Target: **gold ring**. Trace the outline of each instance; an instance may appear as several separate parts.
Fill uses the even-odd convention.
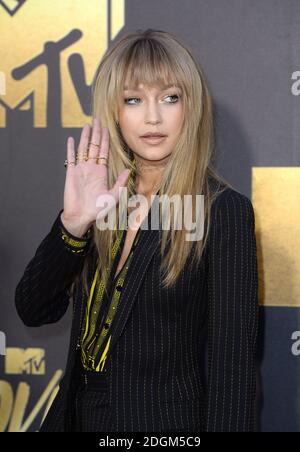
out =
[[[89,143],[89,145],[92,144],[95,146],[100,147],[100,144],[92,143],[94,142],[89,141],[88,145]]]
[[[100,157],[99,156],[98,161],[97,163],[106,165],[107,167],[107,162],[106,158]],[[105,160],[103,162],[99,163],[100,160]]]
[[[89,157],[88,156],[88,152],[87,154],[86,152],[82,154],[82,158],[76,156],[76,161],[83,161],[81,160],[87,161]]]
[[[75,162],[73,161],[69,162],[68,160],[65,160],[64,165],[65,169],[69,163],[69,165],[73,165],[71,164],[75,165]]]

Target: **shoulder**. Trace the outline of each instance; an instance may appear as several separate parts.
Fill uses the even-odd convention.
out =
[[[244,210],[252,210],[253,208],[251,200],[245,195],[234,189],[230,187],[226,187],[222,192],[216,193],[212,205],[212,210],[216,211],[221,210],[227,209],[232,210],[237,208]]]
[[[243,227],[249,225],[254,229],[255,223],[255,219],[253,206],[251,200],[245,195],[230,187],[226,187],[223,191],[215,193],[211,206],[211,220],[212,226],[233,226],[236,228],[240,226]]]

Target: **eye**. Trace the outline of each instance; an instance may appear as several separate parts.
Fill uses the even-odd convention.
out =
[[[131,103],[131,101],[140,100],[140,98],[136,97],[129,97],[124,99],[125,104],[130,105],[135,105],[135,102]],[[169,102],[166,103],[174,103],[178,102],[180,96],[176,94],[172,94],[174,95],[168,95],[163,99],[170,98],[175,98],[175,101]]]
[[[124,100],[125,104],[131,105],[135,105],[131,103],[129,103],[129,101],[138,99],[140,98],[135,97],[131,97],[129,98],[125,98]]]
[[[175,103],[179,100],[179,96],[176,94],[172,95],[169,95],[165,97],[176,98],[175,102],[169,102],[171,103]]]

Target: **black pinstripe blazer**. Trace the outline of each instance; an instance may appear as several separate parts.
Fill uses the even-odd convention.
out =
[[[126,279],[116,315],[111,327],[112,340],[106,365],[109,385],[104,422],[99,427],[99,431],[138,432],[195,431],[255,431],[255,390],[256,382],[255,361],[258,325],[258,284],[254,211],[250,199],[231,188],[227,188],[213,204],[209,239],[199,268],[192,268],[189,259],[174,287],[170,289],[162,288],[158,270],[160,262],[158,243],[159,230],[142,230]],[[65,313],[70,301],[69,288],[75,277],[81,271],[85,256],[74,254],[67,250],[59,232],[60,212],[49,233],[44,239],[26,268],[16,288],[15,301],[18,313],[26,326],[38,326],[58,321]],[[40,431],[71,431],[73,423],[73,404],[76,382],[74,370],[79,343],[79,335],[86,299],[81,287],[73,298],[73,318],[66,370],[57,395],[42,426]],[[201,363],[203,356],[203,338],[207,339],[207,378],[203,378]]]

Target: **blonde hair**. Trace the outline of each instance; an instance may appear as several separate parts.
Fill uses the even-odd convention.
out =
[[[193,218],[195,218],[195,195],[204,194],[204,207],[205,229],[203,239],[196,242],[185,241],[186,229],[176,230],[162,230],[160,243],[162,260],[160,270],[164,273],[163,286],[170,287],[174,284],[185,264],[194,244],[193,264],[199,263],[207,240],[210,221],[210,209],[215,197],[230,184],[218,175],[212,166],[213,152],[213,116],[211,96],[201,68],[189,49],[184,45],[171,33],[159,30],[149,29],[145,31],[140,30],[128,34],[106,51],[97,68],[92,88],[92,114],[101,120],[102,126],[109,128],[110,142],[108,173],[108,184],[111,189],[120,173],[126,168],[131,168],[131,176],[127,182],[128,198],[135,194],[135,177],[138,171],[134,163],[133,153],[124,141],[118,125],[118,113],[123,103],[123,92],[125,80],[130,80],[130,86],[136,87],[140,83],[150,86],[161,84],[173,84],[181,88],[184,116],[180,137],[164,172],[160,187],[160,195],[168,195],[169,199],[175,194],[183,195],[192,194]],[[116,237],[117,230],[99,230],[94,223],[93,244],[99,260],[100,275],[106,286],[107,280],[106,269],[112,265],[111,246]],[[85,289],[88,295],[88,258],[84,264],[82,275]],[[222,190],[211,190],[209,180],[216,182],[219,189],[223,185]],[[165,255],[166,246],[170,239],[171,245]],[[173,224],[174,212],[171,212],[170,224]],[[117,211],[117,224],[119,215]]]

